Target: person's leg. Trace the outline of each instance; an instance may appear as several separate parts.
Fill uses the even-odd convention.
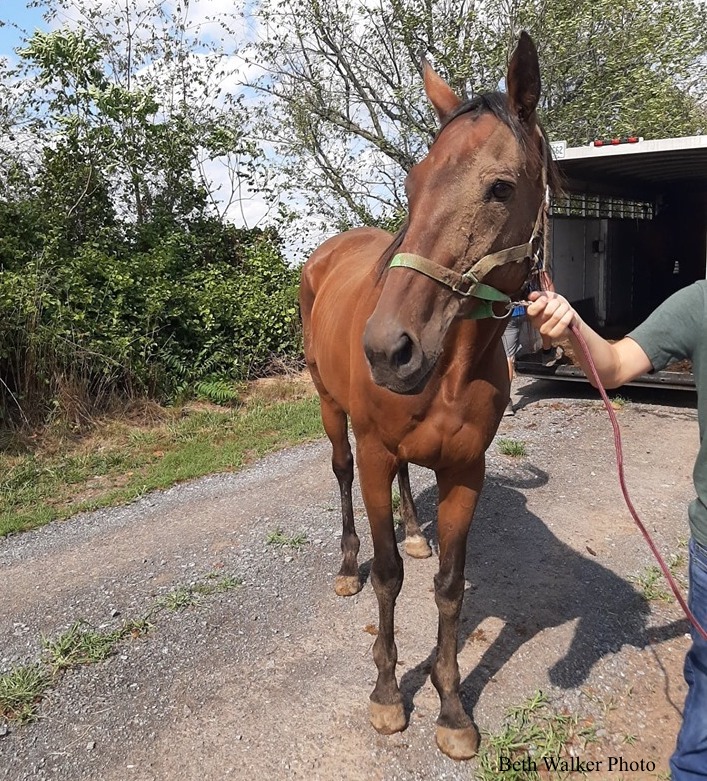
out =
[[[671,775],[672,781],[705,781],[707,777],[707,641],[703,640],[693,628],[691,632],[692,636],[692,645],[686,657],[684,671],[685,679],[688,684],[688,691],[683,712],[683,721],[678,737],[675,751],[670,761]],[[688,603],[700,625],[707,628],[707,549],[690,539],[689,594]]]
[[[514,377],[514,369],[515,357],[520,347],[521,341],[521,329],[525,316],[511,316],[509,320],[502,336],[504,350],[506,355],[509,374],[509,380],[511,385]],[[510,397],[503,416],[514,415],[515,413]]]

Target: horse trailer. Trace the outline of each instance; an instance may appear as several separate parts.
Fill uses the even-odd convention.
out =
[[[564,178],[564,192],[555,196],[550,209],[550,229],[546,244],[555,288],[573,304],[582,318],[607,339],[619,339],[646,318],[659,304],[677,290],[707,276],[707,135],[656,140],[632,138],[597,141],[587,146],[569,148],[562,142],[552,144],[553,154]],[[536,354],[528,353],[517,358],[516,368],[519,375],[584,381],[584,373],[569,360],[550,367],[543,367]],[[634,384],[695,388],[690,364],[685,362],[670,365],[665,371],[642,376]]]

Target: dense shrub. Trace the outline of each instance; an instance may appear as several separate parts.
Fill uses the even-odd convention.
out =
[[[5,412],[38,421],[68,399],[80,411],[89,411],[118,396],[145,394],[164,402],[203,386],[228,396],[227,383],[261,370],[272,357],[298,354],[300,342],[296,296],[298,274],[283,260],[275,231],[236,229],[217,220],[201,219],[185,226],[107,227],[68,254],[63,235],[58,241],[31,203],[0,204],[0,397]]]
[[[206,87],[214,76],[216,58],[189,56],[203,47],[185,31],[182,12],[165,13],[159,3],[154,10],[165,37],[153,36],[149,46],[134,46],[133,35],[116,18],[111,33],[96,35],[99,12],[74,26],[34,33],[19,52],[20,64],[3,80],[0,61],[0,109],[12,105],[13,111],[0,111],[0,412],[42,422],[55,408],[79,418],[115,398],[141,394],[165,401],[193,391],[227,399],[234,381],[260,370],[274,356],[289,356],[299,348],[295,273],[283,259],[274,230],[237,230],[215,216],[220,193],[202,167],[215,159],[226,165],[235,193],[245,186],[252,189],[254,173],[262,161],[246,131],[247,114],[235,100],[206,101]],[[125,11],[144,22],[144,9],[131,0]],[[181,63],[178,69],[152,67],[159,60]],[[18,91],[5,86],[16,80],[26,88]]]

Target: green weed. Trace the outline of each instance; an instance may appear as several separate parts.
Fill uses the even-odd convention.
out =
[[[522,457],[527,455],[527,450],[525,444],[520,441],[508,438],[500,438],[498,441],[498,449],[501,454],[513,457]]]
[[[393,520],[395,528],[398,528],[402,522],[402,518],[400,514],[401,502],[402,504],[401,496],[397,488],[392,488],[392,504]]]
[[[175,612],[197,605],[202,597],[231,590],[242,585],[243,579],[231,576],[224,576],[220,577],[213,574],[208,575],[206,581],[202,581],[186,586],[181,586],[156,601],[156,609],[164,609]]]
[[[630,404],[630,400],[627,398],[620,395],[616,395],[610,399],[611,404],[613,408],[619,410],[624,408]]]
[[[554,711],[550,708],[547,698],[542,692],[536,692],[528,701],[507,711],[501,731],[495,734],[486,735],[482,742],[478,767],[475,777],[478,781],[497,781],[502,777],[504,781],[539,781],[543,776],[531,769],[516,770],[508,769],[501,771],[501,757],[514,761],[530,758],[536,763],[539,769],[544,768],[543,757],[557,759],[570,757],[570,749],[577,749],[580,756],[588,743],[596,740],[594,724],[582,722],[578,716]]]
[[[663,586],[663,574],[660,568],[656,565],[652,565],[647,567],[645,571],[639,575],[628,578],[633,582],[636,583],[645,599],[649,601],[660,601],[667,602],[672,599],[671,592],[667,591]]]
[[[116,630],[108,633],[96,631],[86,621],[77,621],[66,632],[55,639],[43,638],[43,645],[48,658],[48,663],[54,673],[79,665],[96,663],[109,657],[114,653],[116,645],[123,637],[123,630]]]
[[[278,547],[285,547],[300,550],[308,542],[306,534],[302,532],[292,535],[286,535],[280,528],[268,533],[266,537],[266,544]]]
[[[43,666],[39,664],[33,664],[16,668],[0,677],[0,721],[14,721],[18,723],[28,723],[36,718],[37,708],[39,702],[51,684],[51,677]]]

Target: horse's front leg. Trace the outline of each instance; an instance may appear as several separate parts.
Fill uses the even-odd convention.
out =
[[[398,480],[401,502],[401,513],[405,530],[405,553],[414,558],[426,558],[432,555],[432,551],[420,528],[410,486],[409,475],[409,470],[407,462],[401,462],[398,469]]]
[[[374,660],[378,669],[377,683],[370,697],[370,718],[372,724],[379,733],[388,734],[403,730],[407,724],[402,698],[396,679],[397,650],[394,638],[394,617],[395,603],[403,582],[403,562],[398,550],[393,523],[391,486],[397,467],[395,459],[375,439],[357,439],[357,461],[362,495],[370,523],[374,552],[371,574],[372,584],[378,601],[379,611],[378,635],[373,647]]]
[[[439,615],[437,648],[431,679],[440,696],[441,706],[437,722],[436,739],[439,748],[454,760],[468,759],[475,755],[479,742],[479,733],[462,706],[459,692],[460,678],[457,656],[457,644],[459,620],[464,594],[464,576],[467,535],[483,482],[484,464],[482,459],[469,470],[437,471],[439,494],[438,529],[439,549],[439,570],[435,577],[435,597]]]

